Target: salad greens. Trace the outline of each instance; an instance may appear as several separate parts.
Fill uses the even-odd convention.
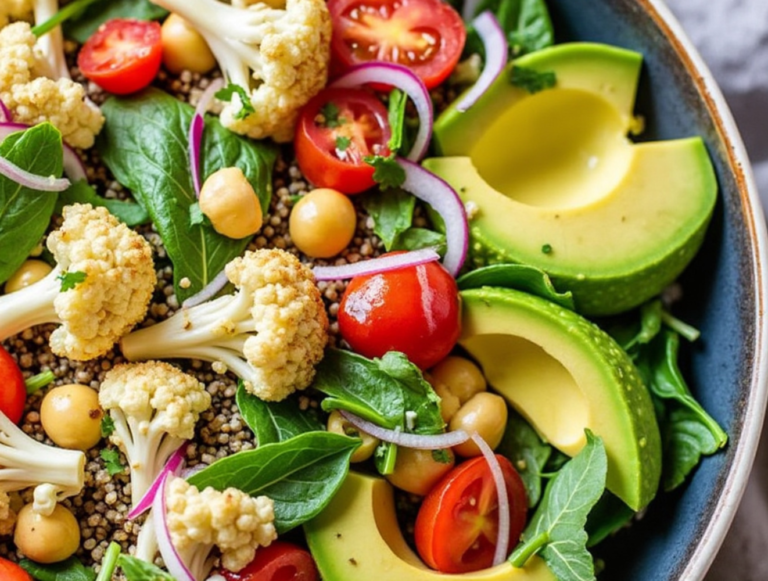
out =
[[[476,7],[472,16],[476,16],[486,10],[493,12],[507,37],[511,57],[516,57],[545,48],[554,44],[554,32],[549,12],[545,0],[482,0]],[[473,38],[468,38],[468,43],[479,42]]]
[[[22,559],[19,565],[37,581],[94,581],[96,578],[96,573],[91,569],[84,566],[77,557],[73,556],[62,562],[50,564],[45,564],[37,563],[28,559]]]
[[[68,189],[58,195],[55,206],[54,213],[61,214],[63,207],[69,205],[77,203],[87,203],[93,206],[102,206],[107,208],[109,212],[130,227],[136,226],[148,223],[150,219],[148,212],[137,202],[124,200],[110,199],[99,196],[96,192],[84,179],[73,183]]]
[[[140,20],[156,20],[164,17],[168,12],[148,0],[86,0],[87,7],[66,20],[63,27],[65,36],[83,44],[98,28],[103,23],[114,18],[128,18]]]
[[[519,290],[545,299],[571,310],[575,310],[572,293],[568,291],[561,293],[556,290],[549,277],[544,271],[532,266],[520,264],[497,264],[470,271],[459,277],[457,283],[460,290],[465,290],[489,286]]]

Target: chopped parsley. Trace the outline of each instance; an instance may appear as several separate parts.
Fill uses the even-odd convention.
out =
[[[339,116],[340,112],[338,106],[334,103],[329,101],[321,107],[320,112],[323,119],[321,125],[327,128],[335,128],[344,124],[345,120]]]
[[[401,186],[404,182],[406,177],[404,169],[398,164],[394,156],[385,156],[376,155],[364,157],[364,161],[375,168],[373,176],[374,181],[380,185],[384,189]]]
[[[61,283],[60,291],[65,292],[74,289],[79,284],[85,281],[87,276],[85,272],[77,271],[72,272],[67,272],[59,276],[58,279]]]
[[[335,145],[337,150],[343,152],[351,145],[351,138],[344,136],[338,136],[335,141]]]
[[[107,437],[111,436],[115,429],[114,420],[108,415],[104,415],[101,422],[101,431],[102,437]]]
[[[251,114],[255,113],[255,109],[252,104],[246,89],[239,85],[234,83],[229,83],[226,87],[215,93],[215,97],[220,100],[228,102],[231,102],[234,95],[237,95],[241,103],[241,107],[236,113],[234,117],[238,120],[242,120],[246,118]]]
[[[514,65],[511,70],[510,81],[512,85],[523,89],[532,94],[554,87],[557,81],[555,72],[550,71],[540,72],[530,68],[518,66]]]
[[[125,467],[120,460],[120,455],[117,449],[111,448],[107,448],[100,451],[100,457],[104,460],[106,469],[111,477],[124,471]]]

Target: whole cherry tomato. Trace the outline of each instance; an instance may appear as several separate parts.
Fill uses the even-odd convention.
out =
[[[445,476],[426,496],[418,513],[415,528],[415,543],[420,556],[431,567],[443,573],[462,573],[476,571],[492,566],[498,530],[498,504],[495,484],[486,459],[480,456],[460,464]],[[525,489],[521,479],[507,458],[497,455],[506,484],[510,505],[510,545],[507,552],[517,543],[526,523],[527,501]]]
[[[16,362],[5,349],[0,346],[0,411],[6,415],[14,423],[18,424],[22,417],[26,398],[26,388],[22,374]]]
[[[454,346],[460,334],[460,301],[455,280],[438,261],[380,273],[355,277],[351,280],[342,298],[338,315],[339,328],[342,336],[353,350],[367,357],[380,357],[389,351],[401,351],[415,364],[423,369],[429,368],[445,357]]]
[[[328,4],[333,23],[332,50],[334,72],[339,73],[352,65],[372,60],[394,62],[408,67],[423,80],[427,88],[434,88],[448,77],[458,62],[466,40],[466,30],[461,17],[448,3],[441,0],[329,0]]]
[[[3,581],[32,581],[32,577],[19,566],[12,562],[6,559],[0,558],[0,579]]]
[[[316,186],[335,189],[346,194],[358,193],[370,188],[375,184],[373,178],[374,168],[363,160],[366,156],[390,154],[387,145],[391,133],[387,110],[377,98],[367,91],[355,89],[331,89],[323,91],[310,100],[302,110],[297,127],[294,144],[298,164],[305,177]]]
[[[276,541],[266,547],[259,548],[253,561],[242,570],[236,573],[225,570],[220,571],[227,581],[317,581],[319,577],[315,563],[309,552],[291,543],[280,541]]]
[[[83,45],[78,57],[78,66],[86,78],[92,81],[108,92],[115,94],[129,94],[140,90],[149,85],[158,73],[162,59],[161,27],[159,23],[125,19],[115,19],[105,22]]]

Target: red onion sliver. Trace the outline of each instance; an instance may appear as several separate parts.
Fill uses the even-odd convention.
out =
[[[182,304],[182,308],[191,308],[199,305],[211,299],[223,289],[229,282],[227,275],[225,270],[222,270],[214,279],[199,292],[185,300]]]
[[[166,472],[160,481],[158,490],[153,500],[152,507],[152,517],[156,532],[159,550],[168,571],[177,581],[197,581],[188,568],[180,556],[172,541],[167,521],[166,500],[166,491],[168,480],[171,476],[169,472]]]
[[[408,68],[398,64],[381,62],[370,62],[351,67],[347,72],[329,85],[330,87],[345,88],[351,88],[370,83],[378,83],[394,86],[407,94],[415,105],[419,118],[419,128],[411,151],[407,154],[406,158],[412,161],[418,161],[425,155],[431,138],[433,119],[433,111],[431,98],[428,91],[423,82]]]
[[[485,64],[481,74],[475,83],[460,100],[456,107],[459,112],[463,112],[469,109],[488,89],[504,70],[507,62],[508,46],[505,34],[494,15],[489,11],[485,11],[475,18],[472,23],[483,43],[485,55]]]
[[[416,266],[440,259],[438,252],[429,248],[394,255],[381,257],[341,266],[317,266],[312,269],[316,280],[320,281],[349,279],[357,276],[375,274],[412,266]]]
[[[345,410],[339,410],[342,416],[354,426],[363,431],[383,441],[408,448],[431,450],[444,449],[452,447],[465,442],[469,439],[469,435],[463,430],[459,430],[437,435],[419,435],[383,428]]]
[[[462,19],[466,22],[472,21],[475,16],[478,7],[480,3],[480,0],[465,0],[462,7]]]
[[[190,125],[189,134],[189,151],[190,165],[195,192],[198,197],[201,189],[201,175],[200,158],[202,138],[205,125],[204,116],[216,92],[223,87],[223,79],[216,79],[210,83],[200,98]]]
[[[63,147],[63,164],[64,172],[72,182],[87,180],[87,176],[85,167],[82,161],[76,152],[68,145],[64,142]],[[10,134],[29,129],[30,126],[21,123],[5,122],[0,122],[0,143]]]
[[[10,111],[4,102],[0,98],[0,122],[4,123],[8,123],[12,122],[12,115]]]
[[[67,189],[72,184],[67,178],[59,178],[40,176],[26,171],[2,157],[0,157],[0,173],[6,177],[22,186],[39,191],[48,192],[59,192]]]
[[[474,432],[470,437],[480,450],[488,463],[496,487],[499,519],[498,526],[498,531],[493,566],[499,565],[506,560],[510,537],[510,512],[508,492],[501,467],[492,449],[478,433]]]
[[[466,213],[463,203],[456,192],[448,183],[419,165],[398,157],[398,162],[405,172],[406,178],[402,188],[411,193],[417,198],[430,205],[443,219],[445,226],[445,233],[447,249],[443,262],[444,266],[453,276],[457,276],[466,258],[469,242],[469,231]]]
[[[136,505],[132,509],[127,516],[128,520],[133,520],[152,507],[152,504],[162,480],[168,473],[178,476],[181,472],[184,464],[184,460],[187,447],[187,443],[184,443],[173,453],[160,473],[154,481],[148,490]]]

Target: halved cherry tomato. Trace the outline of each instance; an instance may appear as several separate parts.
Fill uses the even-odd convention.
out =
[[[466,30],[461,17],[448,3],[441,0],[329,0],[328,4],[333,24],[332,48],[334,72],[339,73],[351,65],[374,60],[392,62],[407,66],[424,81],[427,88],[434,88],[447,78],[458,62],[466,39]]]
[[[349,344],[353,350],[367,357],[380,357],[389,351],[399,351],[405,353],[412,362],[423,369],[429,368],[445,357],[454,346],[460,334],[460,303],[456,281],[437,261],[425,264],[371,275],[358,276],[352,279],[343,295],[338,315],[339,328],[342,336]]]
[[[121,95],[135,92],[149,85],[156,76],[161,65],[162,55],[161,27],[159,23],[125,19],[115,19],[105,22],[83,45],[78,57],[78,66],[86,78],[92,81],[108,92]]]
[[[488,464],[484,457],[480,456],[462,463],[446,475],[425,498],[417,516],[415,527],[415,543],[420,556],[431,567],[443,573],[462,573],[476,571],[492,566],[498,530],[498,507],[496,489]],[[510,545],[507,552],[517,544],[526,522],[527,506],[526,492],[521,479],[508,459],[496,454],[501,466],[510,500]]]
[[[346,194],[358,193],[372,187],[375,183],[373,179],[374,168],[365,162],[364,157],[372,155],[389,155],[387,144],[391,135],[387,110],[377,98],[364,90],[346,89],[326,89],[313,98],[302,110],[297,127],[294,143],[297,161],[304,176],[316,186],[335,189]]]
[[[0,558],[0,578],[3,581],[32,581],[32,577],[19,566],[8,560]]]
[[[5,349],[0,346],[0,411],[6,415],[11,421],[18,424],[22,417],[26,398],[26,389],[23,376],[16,362]],[[4,579],[1,575],[0,579]]]
[[[275,541],[267,547],[259,548],[253,561],[237,574],[226,570],[220,572],[227,581],[317,581],[319,577],[315,563],[309,552],[291,543],[280,541]]]

